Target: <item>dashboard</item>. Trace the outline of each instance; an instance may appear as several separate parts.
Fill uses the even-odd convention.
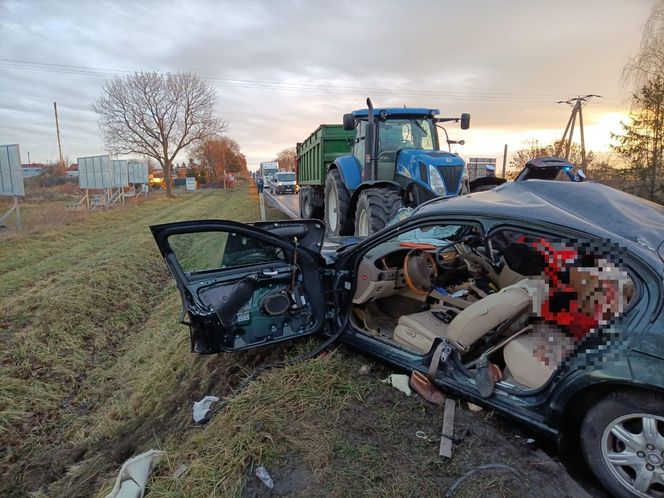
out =
[[[400,247],[399,242],[395,241],[379,245],[368,252],[363,258],[358,268],[356,290],[352,303],[359,304],[379,298],[388,296],[398,291],[407,289],[403,273],[404,260],[411,248]]]

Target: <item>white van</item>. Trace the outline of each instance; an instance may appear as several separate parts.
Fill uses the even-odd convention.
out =
[[[270,183],[270,193],[279,195],[286,193],[292,194],[296,193],[296,177],[294,172],[277,172],[272,175]]]

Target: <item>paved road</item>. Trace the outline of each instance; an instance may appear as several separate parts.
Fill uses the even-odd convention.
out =
[[[263,191],[264,199],[270,204],[286,214],[292,219],[300,218],[299,203],[299,196],[296,194],[272,195],[267,191]]]

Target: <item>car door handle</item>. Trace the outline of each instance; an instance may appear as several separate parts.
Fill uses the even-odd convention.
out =
[[[276,270],[263,270],[263,275],[268,276],[276,276],[278,275],[278,271]]]

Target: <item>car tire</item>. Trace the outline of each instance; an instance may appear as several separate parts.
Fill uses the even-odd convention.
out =
[[[338,170],[332,168],[327,175],[325,186],[325,216],[326,234],[331,236],[350,235],[353,233],[353,221],[348,219],[348,213],[350,201],[350,195],[342,180]]]
[[[586,413],[581,426],[581,446],[585,459],[598,479],[613,496],[627,498],[654,496],[648,490],[664,493],[664,397],[653,393],[621,391],[610,395],[598,402]]]
[[[355,220],[355,236],[367,236],[377,232],[385,227],[385,226],[396,214],[398,210],[402,207],[403,203],[400,193],[394,190],[378,188],[369,188],[360,193],[357,205]]]

